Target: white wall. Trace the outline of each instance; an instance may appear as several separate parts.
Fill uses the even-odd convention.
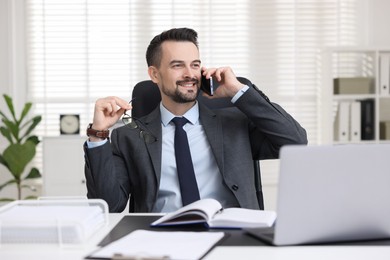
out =
[[[26,83],[26,66],[25,25],[25,12],[24,8],[25,0],[0,0],[0,82],[0,94],[6,93],[12,96],[17,107],[21,107],[25,103],[27,90]],[[2,101],[1,103],[0,108],[4,109]]]
[[[10,31],[8,20],[9,15],[7,11],[8,11],[8,1],[4,0],[0,0],[0,57],[0,92],[1,94],[10,92],[9,80],[8,76],[9,72],[8,65],[9,67],[8,43],[8,39],[9,39],[8,35],[9,29]],[[3,102],[0,102],[0,109],[2,110],[4,109]]]
[[[390,33],[388,28],[390,24],[390,17],[389,13],[390,9],[390,1],[386,0],[364,0],[368,1],[367,10],[367,29],[366,27],[367,33],[367,37],[366,41],[367,45],[380,46],[390,46]]]

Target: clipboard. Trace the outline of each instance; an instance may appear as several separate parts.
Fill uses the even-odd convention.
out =
[[[187,231],[155,231],[139,229],[101,248],[96,250],[87,256],[86,259],[111,259],[122,260],[127,259],[158,260],[162,259],[166,260],[171,259],[180,259],[195,260],[203,258],[210,250],[222,240],[224,239],[225,235],[223,231],[215,232],[209,232],[205,231],[201,232]]]

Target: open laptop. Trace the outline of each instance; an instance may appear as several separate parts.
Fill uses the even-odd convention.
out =
[[[347,145],[312,146],[286,146],[281,149],[280,158],[280,169],[277,208],[277,219],[273,231],[262,229],[246,229],[247,233],[274,245],[286,245],[309,244],[390,238],[390,144],[349,144]]]

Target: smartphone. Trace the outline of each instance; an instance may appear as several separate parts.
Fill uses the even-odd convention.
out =
[[[211,77],[208,79],[206,79],[206,77],[202,75],[201,78],[201,85],[200,89],[204,92],[210,96],[213,96],[214,92],[214,87],[213,78]]]

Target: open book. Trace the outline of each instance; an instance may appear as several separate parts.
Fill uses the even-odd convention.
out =
[[[205,223],[210,228],[251,228],[268,227],[272,226],[276,218],[276,213],[273,211],[265,211],[240,208],[231,208],[223,209],[221,205],[217,200],[211,199],[202,199],[185,206],[174,212],[168,213],[151,224],[151,226],[162,226],[179,225]]]

